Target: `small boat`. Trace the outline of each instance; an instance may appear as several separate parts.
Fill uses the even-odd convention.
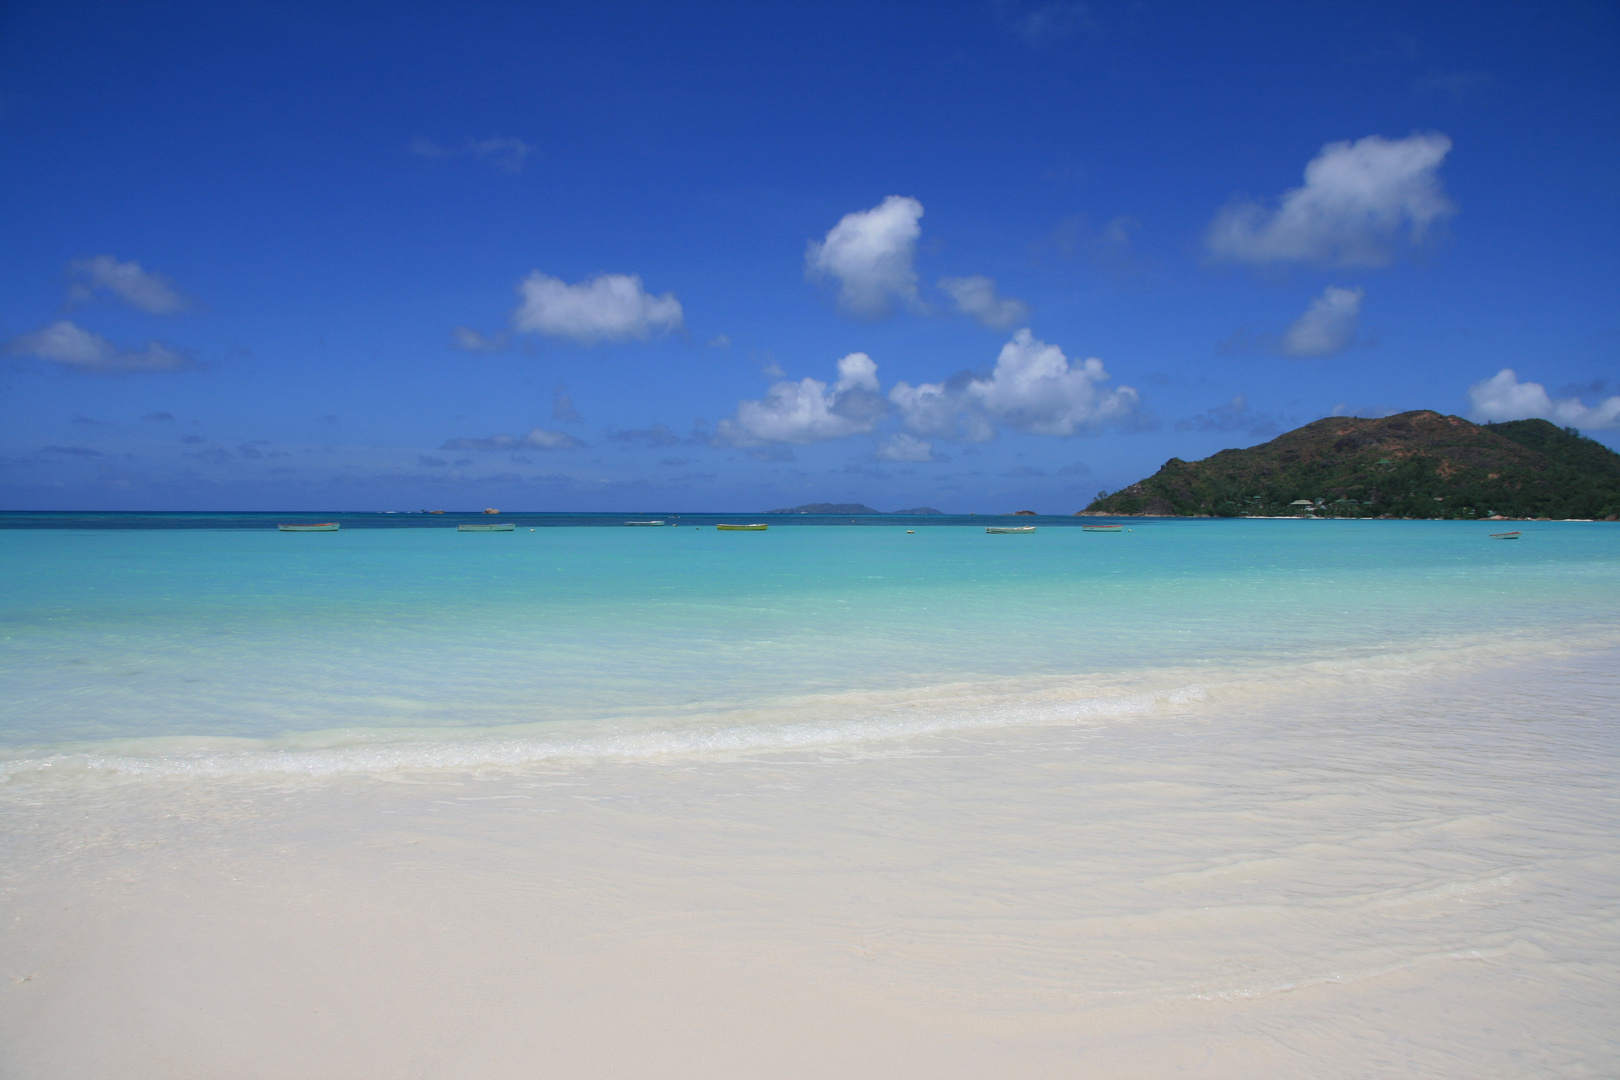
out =
[[[515,532],[515,523],[500,523],[498,524],[460,524],[457,530],[463,532]]]
[[[719,524],[715,527],[720,531],[766,531],[768,528],[768,524],[758,523],[752,524]]]
[[[1002,527],[990,526],[985,529],[986,534],[1028,534],[1036,532],[1036,526],[1014,526]]]
[[[1087,532],[1118,533],[1122,532],[1124,527],[1121,525],[1082,525],[1082,531]]]
[[[340,523],[327,523],[297,524],[278,524],[278,530],[284,532],[334,532],[340,530]]]
[[[654,526],[665,526],[665,520],[648,520],[646,521],[627,521],[623,524],[627,526],[639,526],[643,527]]]
[[[1521,534],[1519,531],[1509,531],[1511,532],[1496,533],[1490,534],[1490,538],[1497,539],[1511,540],[1520,538]]]

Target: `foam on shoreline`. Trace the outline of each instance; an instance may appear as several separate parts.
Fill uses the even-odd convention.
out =
[[[509,769],[609,760],[676,760],[813,748],[858,753],[869,744],[937,733],[1027,726],[1092,725],[1197,709],[1202,702],[1263,707],[1345,692],[1347,684],[1361,683],[1363,691],[1397,691],[1440,670],[1453,675],[1511,663],[1532,663],[1620,646],[1620,636],[1605,627],[1566,628],[1562,635],[1497,633],[1408,644],[1405,648],[1353,649],[1281,663],[1148,670],[1130,673],[1010,678],[885,691],[853,691],[694,707],[576,723],[515,724],[473,729],[325,729],[266,739],[157,736],[42,748],[17,748],[0,759],[0,783],[181,778],[286,777]]]

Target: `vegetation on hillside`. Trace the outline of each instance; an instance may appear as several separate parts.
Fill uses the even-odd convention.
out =
[[[1225,450],[1194,463],[1173,458],[1153,476],[1114,493],[1101,493],[1081,514],[1195,516],[1313,516],[1477,519],[1491,516],[1616,519],[1620,514],[1620,455],[1589,438],[1539,419],[1484,425],[1424,410],[1378,419],[1327,417],[1256,447]]]

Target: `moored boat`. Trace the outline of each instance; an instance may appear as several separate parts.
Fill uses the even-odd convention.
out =
[[[1087,532],[1118,533],[1122,532],[1124,527],[1121,525],[1082,525],[1082,531]]]
[[[640,526],[644,527],[657,526],[665,526],[665,520],[647,520],[645,521],[626,521],[624,526]]]
[[[759,523],[751,524],[717,524],[716,529],[720,531],[765,531],[769,528],[767,524]]]
[[[300,524],[295,523],[279,524],[278,529],[283,532],[334,532],[340,530],[340,523],[322,523]]]
[[[1008,526],[1002,527],[990,526],[985,529],[986,534],[1025,534],[1034,533],[1037,527],[1033,526]]]
[[[501,523],[499,524],[462,524],[458,526],[458,531],[465,532],[515,532],[515,523]]]
[[[1496,533],[1490,534],[1490,538],[1495,539],[1518,539],[1522,534],[1518,531],[1509,531],[1511,532]]]

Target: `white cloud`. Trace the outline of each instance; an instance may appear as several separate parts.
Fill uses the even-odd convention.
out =
[[[1353,343],[1357,329],[1360,307],[1365,294],[1363,289],[1328,286],[1321,295],[1313,300],[1307,310],[1286,331],[1280,344],[1283,353],[1297,357],[1322,357],[1334,355],[1346,349]]]
[[[178,370],[193,366],[188,357],[155,341],[148,342],[144,350],[121,350],[111,342],[66,320],[59,320],[43,328],[16,338],[7,344],[6,351],[18,355],[33,356],[74,370],[104,374],[114,374]]]
[[[604,274],[573,285],[535,270],[517,286],[522,302],[510,317],[515,330],[573,339],[586,344],[603,341],[645,340],[655,333],[666,333],[683,327],[683,308],[671,292],[657,298],[646,291],[638,275]]]
[[[913,198],[889,195],[877,208],[846,214],[821,242],[810,241],[806,253],[806,276],[812,279],[835,279],[839,285],[839,302],[847,311],[865,318],[881,318],[889,313],[894,299],[914,310],[922,310],[913,263],[916,240],[921,236],[918,222],[924,211],[922,204]]]
[[[567,449],[585,445],[568,433],[535,427],[524,436],[501,434],[486,438],[457,438],[446,441],[439,449],[445,450],[510,450],[529,449],[552,450]]]
[[[975,318],[983,325],[991,328],[1005,330],[1025,321],[1029,314],[1029,306],[1019,299],[1000,297],[995,281],[987,276],[974,275],[960,278],[949,277],[940,279],[938,287],[953,297],[960,312]]]
[[[91,258],[74,261],[67,268],[75,280],[69,286],[70,301],[87,302],[98,292],[106,292],[131,307],[154,314],[170,314],[185,310],[191,306],[191,301],[174,287],[170,279],[162,275],[145,271],[136,261],[120,262],[113,255],[98,255]]]
[[[963,375],[942,383],[925,383],[914,387],[902,380],[890,390],[889,399],[899,411],[903,426],[919,435],[982,442],[994,437],[996,428],[965,394],[965,387],[974,380],[972,375]]]
[[[610,431],[607,435],[607,439],[629,444],[645,446],[650,449],[672,447],[680,444],[681,440],[666,424],[656,423],[647,429]]]
[[[1004,1],[998,5],[1002,10],[1002,17],[1007,26],[1028,45],[1034,47],[1092,28],[1093,22],[1087,6],[1072,0],[1055,0],[1018,11],[1018,5]]]
[[[1079,428],[1125,417],[1139,403],[1136,390],[1126,387],[1104,392],[1099,385],[1110,378],[1099,358],[1089,358],[1072,366],[1059,347],[1039,341],[1027,329],[1018,331],[1001,351],[990,381],[973,380],[966,389],[991,415],[1017,429],[1042,434],[1068,436]]]
[[[905,432],[899,432],[886,440],[875,450],[873,457],[878,460],[894,462],[928,462],[936,460],[930,443]]]
[[[1200,414],[1176,422],[1175,430],[1179,432],[1189,431],[1224,432],[1243,430],[1256,437],[1279,434],[1283,429],[1283,421],[1273,414],[1257,412],[1248,403],[1245,395],[1239,393],[1231,401],[1213,407]]]
[[[497,334],[493,336],[486,336],[470,327],[458,326],[451,331],[451,344],[455,348],[471,352],[496,352],[508,348],[508,339],[506,334]]]
[[[1036,434],[1068,436],[1087,428],[1127,419],[1139,408],[1139,393],[1128,386],[1106,391],[1101,384],[1111,379],[1099,358],[1071,363],[1059,347],[1041,342],[1026,329],[1017,331],[1001,351],[990,376],[963,375],[943,383],[913,386],[901,381],[888,395],[900,412],[904,426],[912,433],[982,441],[993,436],[996,423]]]
[[[1456,212],[1444,193],[1436,172],[1452,145],[1448,137],[1437,133],[1390,141],[1377,136],[1328,144],[1305,168],[1305,185],[1283,195],[1274,211],[1253,202],[1234,203],[1218,213],[1205,238],[1213,258],[1256,264],[1298,262],[1342,266],[1379,266],[1391,261],[1404,229],[1411,244],[1419,243],[1428,227]]]
[[[559,422],[580,423],[584,420],[572,401],[571,397],[562,387],[553,390],[553,419]]]
[[[1512,369],[1504,368],[1496,376],[1469,387],[1468,396],[1474,417],[1481,421],[1502,421],[1532,418],[1542,418],[1560,424],[1589,430],[1620,429],[1620,395],[1612,396],[1593,406],[1586,406],[1577,396],[1552,400],[1541,383],[1520,382]]]
[[[806,444],[870,432],[888,409],[880,395],[875,363],[864,353],[852,353],[837,362],[839,378],[832,387],[809,376],[797,382],[785,381],[772,385],[763,400],[740,401],[735,417],[720,421],[716,428],[716,441],[742,447],[771,443]]]
[[[536,149],[519,138],[497,136],[482,140],[469,139],[459,146],[445,146],[418,134],[408,145],[408,151],[414,155],[435,159],[443,159],[466,154],[485,162],[502,171],[514,174],[521,172],[527,157]]]
[[[526,158],[534,151],[534,147],[517,138],[509,137],[494,137],[484,140],[470,140],[469,149],[474,156],[491,164],[502,171],[515,174],[521,172]]]

